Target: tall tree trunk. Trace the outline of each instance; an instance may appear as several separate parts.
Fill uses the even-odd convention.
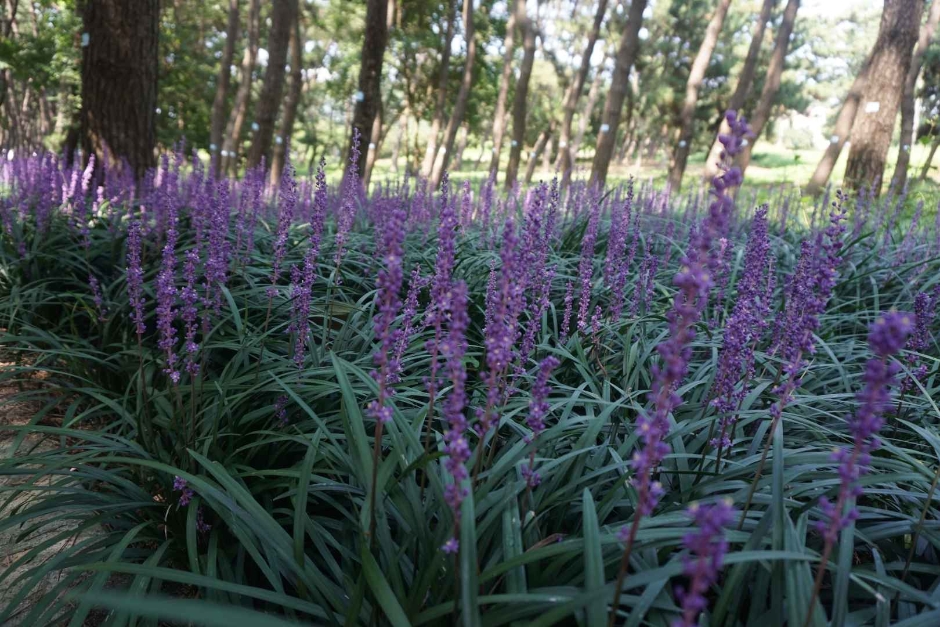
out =
[[[387,0],[368,0],[367,5],[366,21],[361,52],[361,60],[356,101],[353,114],[346,154],[351,155],[353,129],[358,129],[362,137],[368,142],[375,119],[381,105],[381,84],[384,55],[388,40]],[[367,146],[360,146],[360,154],[357,166],[359,173],[364,173],[368,153]]]
[[[517,23],[523,38],[523,57],[515,89],[512,112],[513,118],[512,140],[509,160],[505,175],[505,189],[511,189],[516,182],[523,148],[525,143],[526,117],[526,109],[528,94],[528,88],[533,67],[536,45],[536,37],[535,26],[527,16],[526,11],[526,0],[516,0],[515,10]]]
[[[570,148],[571,150],[572,167],[567,170],[561,172],[563,184],[562,187],[566,187],[576,163],[577,157],[583,142],[590,119],[599,99],[600,89],[603,78],[602,68],[598,68],[587,95],[587,100],[585,106],[581,112],[578,123],[578,131]]]
[[[927,158],[922,168],[919,178],[920,181],[925,181],[931,168],[931,165],[937,151],[940,146],[940,135],[937,135],[932,144]]]
[[[538,138],[536,143],[529,157],[525,174],[524,183],[529,186],[532,179],[540,156],[546,148],[553,130],[549,127],[542,131]]]
[[[868,56],[856,76],[837,116],[832,136],[824,154],[821,158],[806,188],[806,194],[814,196],[818,195],[827,183],[844,146],[850,135],[867,82],[872,56]]]
[[[260,0],[250,0],[249,7],[248,30],[248,39],[240,71],[240,81],[226,127],[222,145],[222,170],[234,176],[236,172],[243,128],[250,102],[254,68],[257,60],[260,34]]]
[[[239,24],[239,0],[229,0],[228,18],[226,32],[226,38],[223,48],[218,75],[215,97],[213,103],[210,133],[210,163],[211,171],[217,179],[220,175],[222,138],[226,121],[225,108],[231,83],[230,76],[235,47],[238,38]]]
[[[455,29],[457,0],[446,0],[448,4],[447,29],[442,45],[435,105],[425,153],[422,165],[422,175],[426,177],[430,175],[437,155],[441,131],[444,121],[447,87],[450,67],[451,49]]]
[[[502,144],[505,133],[507,116],[506,105],[512,72],[512,62],[514,47],[514,39],[516,24],[516,14],[514,10],[508,17],[504,41],[503,64],[498,91],[492,131],[493,140],[492,155],[489,170],[490,177],[494,178],[499,168]]]
[[[106,150],[111,161],[108,167],[119,167],[124,158],[138,177],[155,164],[155,113],[157,94],[159,35],[159,0],[98,0],[86,4],[83,11],[84,42],[82,64],[82,97],[81,126],[82,144],[86,155],[94,154],[101,164]]]
[[[915,51],[911,61],[911,66],[906,78],[901,104],[901,121],[900,148],[893,177],[897,189],[901,189],[906,184],[912,149],[914,142],[915,110],[915,88],[922,67],[925,54],[940,20],[940,1],[934,0],[931,6],[927,21],[922,26]]]
[[[758,140],[769,118],[780,85],[790,39],[801,0],[788,0],[776,38],[774,47],[765,77],[765,82],[754,115],[750,121],[753,137],[747,144],[739,155],[737,162],[743,174],[750,161],[753,147]]]
[[[458,138],[454,159],[454,170],[458,171],[462,168],[463,162],[463,155],[468,143],[469,137],[469,128],[467,124],[462,125]]]
[[[613,153],[621,114],[629,80],[629,73],[637,54],[640,44],[638,35],[642,22],[642,16],[648,0],[633,0],[629,9],[627,22],[624,26],[614,66],[612,80],[605,103],[601,131],[598,136],[592,168],[591,179],[599,186],[603,186],[606,182],[607,173]]]
[[[731,110],[738,111],[743,107],[753,85],[766,26],[777,0],[764,0],[758,19],[754,26],[751,40],[745,60],[737,80],[736,86],[727,108]],[[718,136],[730,133],[730,127],[722,114],[718,134],[713,142],[705,164],[704,177],[706,181],[710,181],[718,172],[718,165],[721,160],[722,146],[718,140]]]
[[[399,171],[399,160],[402,146],[406,141],[410,111],[407,104],[398,120],[398,132],[395,143],[392,150],[390,168],[391,172],[397,174]]]
[[[668,186],[677,193],[681,188],[681,184],[694,136],[695,116],[699,92],[732,0],[718,0],[718,4],[713,15],[706,28],[704,38],[692,64],[686,86],[685,98],[680,113],[680,131],[678,140],[668,174]]]
[[[362,172],[362,183],[364,187],[368,188],[374,166],[379,154],[383,136],[383,131],[384,106],[380,99],[378,109],[374,118],[369,138],[369,143],[364,149],[366,156],[365,168]]]
[[[264,158],[270,165],[270,152],[275,130],[275,125],[283,94],[288,50],[293,24],[297,18],[298,8],[298,0],[271,0],[271,24],[268,41],[268,61],[258,105],[255,116],[258,128],[253,137],[247,163],[249,168],[257,166]]]
[[[439,151],[431,176],[432,189],[437,188],[443,174],[448,167],[452,154],[458,130],[463,121],[472,84],[477,44],[473,25],[474,0],[464,0],[463,12],[464,26],[464,34],[467,44],[467,51],[461,83],[444,135],[443,150]]]
[[[289,44],[290,56],[290,84],[281,119],[280,131],[274,145],[271,166],[270,185],[274,186],[279,182],[290,146],[290,142],[303,90],[303,51],[301,15],[299,12],[291,32]]]
[[[911,66],[913,48],[917,38],[924,4],[923,0],[885,0],[878,36],[874,47],[867,85],[864,94],[865,109],[852,127],[851,146],[845,174],[845,184],[847,188],[855,190],[875,184],[876,193],[880,193],[887,153],[891,140],[905,81]]]
[[[555,168],[564,174],[574,166],[571,152],[572,126],[575,111],[583,90],[587,75],[590,68],[590,61],[607,9],[607,0],[599,0],[595,14],[593,25],[589,34],[579,69],[565,96],[564,110],[558,145],[558,156]]]

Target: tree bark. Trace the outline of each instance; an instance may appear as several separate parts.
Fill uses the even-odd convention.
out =
[[[356,101],[353,114],[346,154],[351,155],[353,129],[358,129],[362,138],[369,138],[377,114],[381,105],[381,84],[384,55],[388,40],[387,0],[368,0],[367,5],[366,21],[361,52],[361,60]],[[365,171],[368,153],[367,146],[360,146],[360,155],[357,165],[359,174]]]
[[[226,121],[225,112],[225,107],[231,83],[230,76],[235,47],[238,38],[239,24],[239,0],[229,0],[228,18],[226,30],[226,38],[223,48],[217,80],[216,91],[213,103],[210,133],[210,166],[213,177],[220,177],[222,139]]]
[[[467,124],[463,124],[458,137],[454,159],[454,170],[458,171],[462,168],[463,162],[463,155],[468,143],[469,137],[469,129]]]
[[[915,107],[915,88],[922,67],[925,54],[940,20],[940,1],[933,0],[927,20],[921,27],[917,45],[911,61],[911,66],[906,78],[901,103],[901,119],[900,148],[893,177],[896,188],[901,189],[906,184],[912,149],[914,143]]]
[[[931,168],[931,165],[937,151],[940,146],[940,134],[934,140],[932,144],[927,158],[922,168],[919,178],[920,181],[924,181],[928,175]]]
[[[515,185],[520,164],[522,151],[525,143],[526,115],[528,88],[534,63],[536,44],[536,35],[535,26],[527,16],[526,9],[526,0],[516,0],[515,12],[517,24],[523,37],[523,56],[515,89],[512,112],[513,118],[512,138],[509,161],[506,169],[504,186],[509,190]]]
[[[706,28],[704,38],[692,64],[686,86],[685,98],[680,113],[680,133],[668,174],[668,186],[677,193],[681,190],[681,184],[694,136],[696,111],[699,92],[720,34],[731,0],[718,0],[718,4],[713,15]]]
[[[780,85],[790,39],[801,0],[788,0],[777,35],[772,55],[766,73],[764,85],[754,114],[750,122],[753,136],[739,155],[737,163],[743,173],[746,169],[750,161],[753,147],[761,135],[770,115]]]
[[[728,105],[727,109],[738,111],[743,107],[753,85],[766,26],[777,0],[764,0],[758,19],[754,26],[751,40],[745,60],[737,80],[736,86]],[[705,163],[704,178],[708,182],[717,174],[723,148],[716,135]],[[730,133],[730,128],[723,114],[719,126],[718,135]]]
[[[275,125],[283,94],[286,76],[285,72],[289,43],[293,24],[297,17],[298,9],[297,0],[271,0],[271,24],[268,41],[268,61],[255,118],[258,128],[253,137],[247,163],[249,168],[259,165],[263,158],[270,165],[271,145],[274,137]]]
[[[545,150],[553,130],[549,127],[542,131],[529,157],[524,180],[526,186],[530,184],[534,174],[540,155]]]
[[[106,152],[111,162],[105,165],[109,168],[120,168],[124,158],[138,177],[155,164],[155,113],[157,93],[159,38],[159,0],[96,0],[85,5],[83,12],[84,42],[81,73],[82,85],[81,134],[86,157],[95,153],[98,163],[102,163]]]
[[[462,123],[472,85],[473,71],[476,54],[476,40],[473,21],[474,5],[474,0],[464,0],[463,14],[464,24],[464,34],[467,44],[467,51],[461,83],[444,135],[445,140],[441,151],[436,159],[431,178],[432,189],[437,189],[443,173],[448,167],[452,154],[458,129]]]
[[[274,186],[279,182],[290,148],[290,142],[303,90],[303,49],[301,15],[298,11],[290,37],[289,45],[290,55],[290,84],[281,119],[280,131],[274,145],[271,166],[270,184]]]
[[[566,187],[576,163],[577,157],[584,139],[589,122],[599,97],[603,74],[599,67],[587,95],[587,102],[580,115],[578,125],[578,131],[571,148],[572,167],[566,171],[562,171],[562,187]]]
[[[642,16],[648,0],[633,0],[629,9],[627,22],[624,26],[615,62],[611,84],[605,103],[601,131],[598,136],[592,168],[591,180],[600,187],[606,183],[607,173],[613,153],[624,99],[628,88],[629,74],[639,48],[639,32],[642,22]]]
[[[251,97],[251,90],[254,68],[257,60],[260,32],[260,0],[249,0],[248,39],[240,71],[240,81],[226,127],[225,134],[222,143],[222,170],[233,176],[237,173],[238,154],[241,144],[240,139]]]
[[[363,148],[366,153],[365,169],[362,172],[362,183],[364,187],[368,187],[376,160],[377,160],[383,137],[382,129],[383,129],[384,106],[380,99],[378,109],[374,118],[372,127],[370,133],[368,145]]]
[[[502,144],[506,127],[506,104],[508,97],[508,91],[512,73],[512,62],[514,46],[514,36],[516,24],[516,14],[513,10],[507,21],[504,42],[503,64],[498,91],[492,131],[493,139],[492,157],[490,163],[489,171],[490,177],[495,180],[495,176],[498,171]]]
[[[444,116],[446,104],[446,97],[449,74],[452,43],[455,29],[457,0],[447,0],[448,6],[447,29],[442,45],[435,105],[426,148],[421,170],[422,175],[426,177],[430,175],[437,155],[442,127],[444,123]]]
[[[565,96],[564,110],[558,145],[558,156],[556,162],[556,169],[562,172],[563,178],[566,172],[572,168],[573,161],[570,149],[573,119],[577,104],[583,92],[585,82],[590,66],[590,62],[607,9],[607,0],[599,0],[591,30],[589,34],[579,69]]]
[[[865,103],[864,111],[854,124],[851,135],[851,147],[845,172],[845,184],[848,189],[857,190],[874,184],[876,194],[880,194],[886,159],[906,78],[911,66],[913,48],[917,39],[924,4],[923,0],[885,0],[878,36],[874,46],[868,80],[863,99]]]
[[[858,110],[860,102],[867,85],[868,75],[872,58],[870,54],[856,76],[837,116],[832,136],[824,154],[821,158],[805,190],[808,195],[816,196],[820,193],[827,183],[844,146],[850,135]]]

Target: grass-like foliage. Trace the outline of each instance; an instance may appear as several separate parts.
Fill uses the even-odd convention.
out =
[[[69,168],[49,154],[0,164],[0,334],[6,402],[35,412],[16,425],[0,420],[9,455],[0,461],[0,533],[13,540],[0,548],[1,623],[81,625],[91,616],[107,625],[554,625],[940,625],[940,532],[935,497],[940,446],[935,329],[940,233],[930,219],[900,215],[905,193],[827,198],[803,212],[792,197],[750,207],[736,169],[725,169],[709,194],[680,198],[637,184],[609,190],[541,185],[503,195],[490,182],[475,190],[446,179],[439,191],[413,180],[363,193],[352,168],[339,189],[328,189],[323,178],[297,182],[289,167],[279,188],[266,191],[262,172],[218,182],[173,154],[141,182]]]

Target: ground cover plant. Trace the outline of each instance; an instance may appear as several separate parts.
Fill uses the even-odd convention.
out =
[[[902,215],[907,190],[849,196],[833,191],[806,212],[788,195],[755,207],[739,170],[725,167],[705,192],[676,196],[636,181],[608,189],[552,181],[500,194],[491,182],[478,187],[445,178],[436,190],[419,178],[361,189],[354,154],[341,185],[328,187],[321,168],[312,180],[298,180],[290,166],[272,190],[260,168],[240,180],[214,179],[180,148],[140,181],[43,154],[0,164],[0,343],[7,362],[0,376],[39,408],[26,426],[1,426],[16,453],[0,462],[0,529],[16,539],[2,550],[0,586],[11,591],[0,618],[28,625],[134,624],[647,625],[937,625],[940,621],[937,508],[933,504],[938,477],[936,302],[940,226],[921,202],[912,218]],[[747,124],[730,112],[723,149],[731,158],[748,135]],[[55,574],[38,603],[28,592]],[[42,549],[65,542],[50,559]]]

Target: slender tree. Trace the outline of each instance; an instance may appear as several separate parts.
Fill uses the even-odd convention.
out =
[[[82,144],[86,155],[95,154],[100,164],[106,153],[112,161],[108,167],[119,167],[124,158],[139,177],[155,163],[155,115],[157,92],[159,28],[159,0],[96,0],[85,5],[83,12],[83,51],[81,72],[82,104],[80,117]]]
[[[868,75],[872,57],[868,56],[857,74],[845,98],[837,116],[830,142],[819,162],[806,189],[807,194],[818,195],[827,183],[844,146],[848,139],[855,121],[861,100],[867,85]]]
[[[458,130],[463,121],[473,81],[473,70],[475,62],[477,46],[473,19],[474,15],[474,0],[464,0],[463,10],[464,32],[467,49],[460,87],[444,134],[444,143],[436,159],[430,180],[433,188],[437,187],[450,162]]]
[[[367,5],[365,29],[361,52],[361,60],[357,91],[346,153],[350,155],[353,129],[358,129],[362,137],[371,139],[371,131],[377,114],[381,105],[381,84],[384,55],[388,40],[387,0],[368,0]],[[360,173],[365,171],[368,150],[361,150],[358,165]]]
[[[915,95],[916,84],[922,68],[924,56],[930,44],[940,19],[940,0],[934,0],[931,5],[927,20],[921,27],[917,44],[911,61],[911,65],[906,78],[901,103],[901,119],[900,148],[893,177],[896,188],[902,188],[907,180],[912,148],[914,141]]]
[[[302,13],[298,13],[292,29],[289,42],[290,64],[290,81],[281,119],[280,130],[275,140],[271,162],[270,185],[274,186],[280,180],[295,122],[303,90],[304,79],[303,68]]]
[[[231,68],[238,36],[240,15],[239,0],[229,0],[228,15],[225,40],[220,61],[215,94],[212,111],[210,134],[210,165],[213,175],[218,178],[220,174],[221,161],[222,139],[226,121],[225,109],[228,98],[231,81]]]
[[[578,131],[570,148],[572,161],[572,167],[566,171],[562,171],[562,178],[565,185],[570,177],[573,168],[584,139],[589,121],[598,101],[600,93],[600,89],[604,74],[599,67],[588,91],[587,100],[580,114],[578,124]]]
[[[489,170],[490,176],[495,178],[496,173],[498,172],[502,145],[506,127],[506,105],[512,72],[512,61],[514,48],[515,26],[516,12],[512,11],[507,19],[506,30],[503,47],[503,63],[495,107],[492,131],[493,140],[492,155]]]
[[[222,170],[231,175],[235,175],[238,161],[238,153],[241,146],[241,136],[251,98],[253,75],[258,53],[260,34],[260,0],[250,0],[249,5],[248,28],[248,38],[240,70],[239,84],[225,130],[225,134],[222,143]]]
[[[548,145],[553,132],[553,125],[551,125],[541,132],[529,157],[525,174],[524,183],[529,185],[533,177],[540,156],[548,149]]]
[[[428,140],[421,168],[422,175],[426,177],[430,175],[438,152],[440,136],[444,122],[448,81],[450,68],[451,48],[455,30],[457,0],[447,0],[448,6],[446,34],[442,42],[434,111],[432,116],[431,127],[428,133]]]
[[[613,71],[611,85],[606,98],[601,129],[598,136],[592,169],[591,178],[596,184],[601,186],[605,184],[610,161],[613,155],[621,113],[629,82],[629,72],[635,60],[639,47],[639,32],[647,0],[633,0],[628,11],[628,17],[622,33]]]
[[[275,125],[283,94],[285,81],[285,70],[290,39],[293,25],[297,18],[298,8],[298,0],[271,0],[271,25],[268,38],[268,62],[256,112],[256,119],[258,128],[253,137],[248,157],[248,167],[258,166],[264,157],[270,163],[271,146],[274,137]]]
[[[556,169],[562,172],[563,181],[567,181],[570,174],[567,174],[573,166],[573,160],[571,151],[572,135],[572,126],[577,104],[581,97],[590,67],[590,62],[607,10],[608,0],[599,0],[595,13],[594,19],[581,59],[579,68],[565,95],[564,109],[558,144],[558,156],[556,162]]]
[[[715,10],[706,28],[704,37],[691,67],[686,85],[685,98],[680,113],[680,131],[668,175],[668,186],[675,191],[679,191],[693,140],[698,95],[732,0],[719,0]]]
[[[525,141],[528,89],[533,67],[536,47],[536,30],[535,25],[527,16],[526,0],[516,0],[515,10],[516,16],[516,22],[522,35],[523,43],[523,56],[515,89],[512,111],[513,119],[512,137],[509,160],[505,175],[505,186],[508,190],[515,185]]]
[[[737,159],[738,165],[743,173],[749,164],[754,144],[761,135],[768,120],[780,86],[781,78],[792,33],[801,0],[788,0],[776,38],[774,47],[765,77],[763,88],[756,108],[750,121],[753,137],[742,150]]]
[[[938,134],[933,141],[927,158],[922,168],[919,178],[920,181],[924,181],[928,175],[931,168],[931,165],[937,151],[940,146],[940,134]]]
[[[851,147],[846,168],[845,183],[848,188],[855,190],[872,185],[876,186],[876,194],[880,192],[887,154],[907,76],[911,66],[913,48],[916,43],[924,4],[923,0],[885,0],[878,36],[874,46],[867,84],[863,98],[865,105],[860,117],[856,119],[851,135]]]
[[[754,24],[750,44],[741,71],[738,76],[736,86],[726,109],[738,111],[743,107],[747,98],[751,91],[756,73],[760,53],[767,24],[777,0],[764,0],[757,20]],[[704,176],[706,181],[710,181],[717,174],[723,148],[717,136],[730,134],[730,128],[724,115],[721,115],[718,134],[713,142],[705,163]]]

